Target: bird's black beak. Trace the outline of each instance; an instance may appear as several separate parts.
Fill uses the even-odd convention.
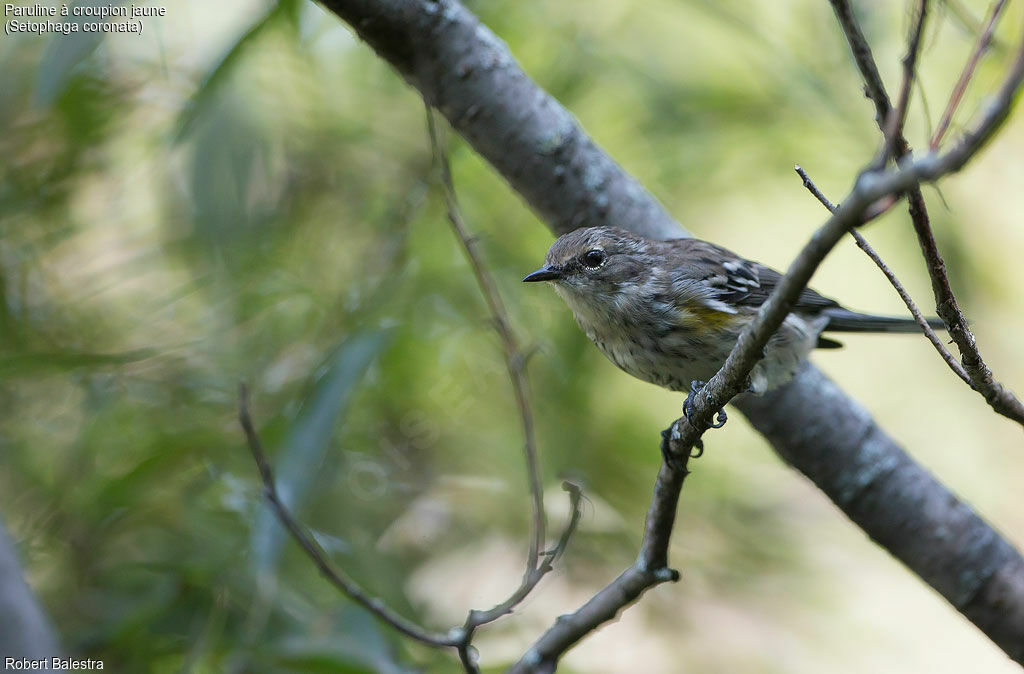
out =
[[[557,280],[562,278],[562,275],[560,271],[552,267],[546,265],[531,273],[522,279],[522,282],[535,282]]]

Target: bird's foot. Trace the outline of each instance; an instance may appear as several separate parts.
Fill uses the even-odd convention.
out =
[[[685,474],[689,473],[687,466],[687,459],[681,459],[679,455],[672,450],[671,443],[671,439],[677,423],[676,421],[669,427],[661,432],[662,439],[660,447],[664,463],[674,470]],[[688,458],[695,458],[700,456],[703,452],[703,443],[698,439],[691,452]]]
[[[703,381],[695,380],[690,383],[690,390],[684,402],[683,409],[684,414],[688,422],[696,428],[698,427],[692,418],[695,412],[694,405],[696,397],[707,383]],[[717,411],[715,421],[707,423],[701,430],[714,429],[721,428],[727,422],[727,415],[724,408]]]

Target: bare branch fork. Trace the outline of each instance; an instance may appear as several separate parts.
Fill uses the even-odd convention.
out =
[[[320,572],[341,592],[402,634],[427,645],[456,647],[459,642],[458,635],[430,632],[421,628],[388,608],[382,601],[369,595],[356,583],[333,565],[328,555],[303,526],[294,518],[281,498],[277,489],[272,469],[252,420],[249,410],[248,391],[244,383],[239,390],[239,420],[245,434],[249,448],[257,467],[264,489],[264,495],[278,519],[305,552],[314,562]]]
[[[323,574],[336,588],[402,634],[430,646],[455,648],[466,672],[479,672],[471,642],[477,629],[510,613],[527,597],[562,555],[581,518],[582,490],[570,481],[563,482],[563,488],[570,496],[570,518],[553,549],[543,550],[546,526],[542,486],[531,407],[525,369],[526,355],[522,352],[514,335],[508,315],[496,286],[463,220],[459,209],[447,154],[442,150],[432,112],[427,104],[427,124],[432,154],[439,167],[449,221],[473,268],[474,275],[491,313],[491,317],[504,347],[505,362],[516,400],[522,427],[532,509],[532,531],[524,576],[519,586],[507,599],[487,610],[471,609],[463,625],[442,634],[425,630],[391,610],[378,598],[372,597],[331,562],[328,555],[290,512],[279,496],[272,470],[252,421],[248,406],[248,394],[244,384],[240,389],[239,419],[264,486],[264,493],[276,516]]]
[[[439,167],[448,217],[454,232],[469,258],[475,277],[491,313],[491,317],[503,345],[506,365],[514,393],[522,426],[533,517],[532,531],[524,576],[519,586],[507,599],[488,610],[470,610],[463,626],[443,634],[427,632],[388,609],[379,599],[370,597],[355,583],[332,565],[326,554],[289,512],[279,497],[270,467],[249,415],[245,388],[241,390],[240,419],[264,484],[266,496],[279,519],[321,571],[338,589],[404,635],[431,646],[456,648],[466,672],[479,672],[471,643],[477,628],[512,612],[553,568],[554,562],[560,558],[577,526],[581,515],[582,490],[568,480],[562,484],[570,499],[570,518],[556,545],[550,550],[542,550],[545,537],[546,519],[543,507],[543,495],[532,413],[525,370],[526,357],[519,347],[511,327],[507,312],[494,283],[461,216],[447,155],[441,148],[432,112],[427,105],[427,122],[432,154]]]
[[[893,286],[913,316],[922,331],[954,373],[970,386],[970,378],[939,338],[896,275],[886,264],[864,237],[855,228],[849,231],[854,238],[857,244],[879,268]],[[802,179],[804,187],[808,189],[829,212],[833,212],[837,209],[820,190],[802,167],[798,165],[794,169]]]
[[[926,205],[919,186],[913,185],[907,191],[910,216],[930,275],[938,313],[960,352],[963,366],[972,386],[996,412],[1024,425],[1024,404],[1008,389],[998,382],[984,361],[966,319],[959,307],[946,274],[944,261],[938,249],[931,227]],[[893,109],[870,48],[847,0],[830,0],[864,80],[866,92],[876,107],[876,120],[891,147],[897,162],[910,155],[910,147],[898,125],[890,135],[886,120],[904,115]],[[976,62],[991,38],[1002,4],[998,1],[970,61]],[[985,116],[1000,108],[1007,116],[1017,90],[1004,86],[990,104]],[[969,62],[952,96],[943,118],[951,117],[975,67]],[[1024,53],[1018,51],[1008,82],[1023,68]],[[930,155],[934,155],[943,133],[936,132]],[[909,89],[908,74],[905,70],[903,92]],[[901,94],[900,101],[905,106],[907,98]],[[923,20],[924,0],[919,16]],[[940,132],[945,131],[940,121]]]
[[[871,207],[881,200],[916,189],[920,182],[932,182],[961,169],[992,137],[1009,115],[1010,108],[1024,79],[1024,35],[1022,47],[1008,77],[976,128],[945,153],[931,152],[918,159],[904,161],[897,169],[889,171],[867,169],[860,174],[852,192],[833,212],[832,216],[814,235],[790,266],[767,301],[763,304],[755,321],[743,331],[722,369],[703,387],[695,402],[694,426],[689,423],[678,424],[679,433],[672,436],[677,447],[689,450],[704,432],[698,429],[710,424],[712,414],[739,393],[749,372],[760,359],[768,340],[780,326],[818,266],[846,232],[867,222]]]
[[[380,598],[372,596],[333,563],[329,555],[290,511],[279,495],[271,466],[253,422],[249,409],[248,391],[244,384],[239,388],[239,419],[263,485],[265,497],[277,518],[322,574],[335,588],[401,634],[428,646],[456,649],[465,670],[471,673],[479,672],[472,649],[472,639],[478,627],[494,621],[511,612],[552,568],[555,561],[560,558],[577,527],[581,514],[582,491],[578,486],[568,481],[563,482],[563,489],[568,492],[570,503],[570,517],[555,546],[539,555],[542,560],[508,599],[489,610],[471,610],[464,624],[442,633],[424,629],[390,609]]]

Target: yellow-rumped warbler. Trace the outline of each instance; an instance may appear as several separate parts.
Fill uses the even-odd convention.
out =
[[[751,322],[780,279],[778,271],[743,258],[718,245],[696,239],[650,240],[610,226],[579,229],[562,236],[548,250],[544,266],[524,278],[524,282],[553,281],[556,292],[566,301],[585,333],[615,365],[637,378],[677,391],[691,390],[691,395],[720,369],[745,326]],[[871,332],[914,332],[920,329],[913,320],[855,313],[810,289],[805,289],[787,319],[767,344],[764,357],[750,374],[749,392],[761,394],[790,380],[813,348],[838,348],[842,344],[821,336],[822,331]],[[942,327],[938,319],[930,320],[935,327]]]

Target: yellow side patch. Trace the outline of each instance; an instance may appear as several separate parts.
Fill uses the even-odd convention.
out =
[[[739,317],[735,314],[720,311],[704,306],[698,305],[688,307],[680,311],[682,321],[685,326],[691,328],[699,327],[705,330],[721,330],[730,327]]]

